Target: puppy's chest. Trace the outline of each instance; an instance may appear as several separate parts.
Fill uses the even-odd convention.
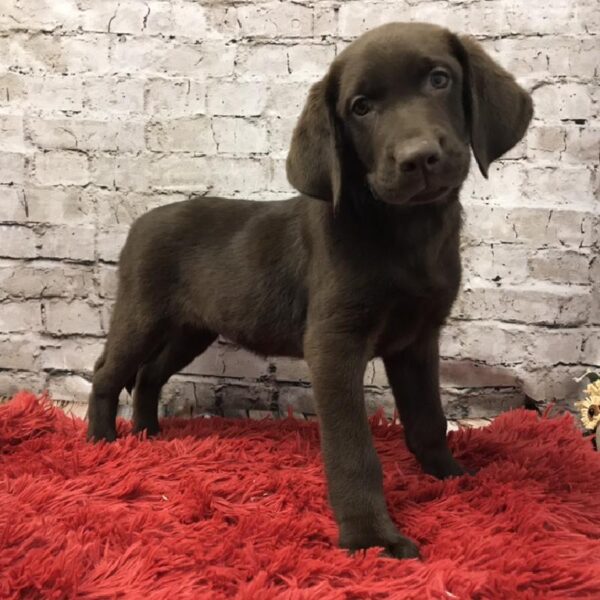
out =
[[[388,354],[398,351],[415,342],[425,331],[438,328],[445,322],[457,294],[460,282],[460,266],[447,264],[444,268],[427,269],[423,268],[415,271],[403,269],[389,279],[379,326],[376,347],[378,354]]]

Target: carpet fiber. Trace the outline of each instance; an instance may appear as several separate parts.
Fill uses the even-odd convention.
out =
[[[336,530],[326,497],[316,424],[293,420],[238,421],[221,419],[165,420],[161,438],[148,441],[129,435],[130,423],[119,422],[120,437],[116,443],[92,445],[84,441],[85,424],[64,415],[46,400],[22,392],[0,408],[0,598],[124,598],[173,600],[235,598],[244,600],[390,598],[531,599],[600,598],[600,457],[574,428],[570,417],[540,418],[533,412],[517,411],[505,414],[483,430],[464,430],[450,434],[451,449],[467,466],[481,468],[476,476],[440,482],[421,473],[404,444],[401,429],[373,418],[372,428],[385,473],[385,490],[391,514],[402,530],[420,543],[424,561],[401,561],[380,557],[376,548],[351,557],[335,546]]]

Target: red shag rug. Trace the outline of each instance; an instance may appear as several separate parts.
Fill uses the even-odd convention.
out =
[[[293,420],[164,420],[162,437],[151,441],[129,435],[130,423],[119,422],[120,437],[116,443],[93,445],[84,442],[85,422],[70,418],[43,398],[22,392],[0,408],[0,598],[24,598],[243,599],[247,600],[362,599],[531,599],[600,598],[600,457],[575,429],[571,417],[540,418],[533,412],[515,411],[502,416],[484,430],[466,430],[449,434],[452,451],[469,466],[481,468],[476,476],[441,482],[421,473],[405,446],[400,427],[373,418],[372,428],[385,472],[385,487],[391,514],[404,532],[420,542],[424,561],[401,561],[380,557],[376,548],[352,557],[336,547],[336,528],[328,508],[316,424]]]

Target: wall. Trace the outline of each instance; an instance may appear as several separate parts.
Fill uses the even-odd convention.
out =
[[[366,29],[389,20],[430,20],[473,35],[533,93],[537,114],[526,139],[491,170],[489,182],[473,171],[463,193],[466,216],[464,235],[465,287],[442,341],[444,397],[452,417],[487,415],[520,403],[526,391],[537,399],[567,401],[579,390],[572,378],[600,360],[600,288],[598,176],[599,108],[598,70],[600,14],[595,0],[530,2],[499,0],[296,2],[107,0],[14,0],[3,4],[0,26],[0,396],[20,388],[49,389],[55,399],[79,403],[77,410],[84,413],[91,368],[102,344],[115,291],[115,262],[131,221],[145,210],[198,192],[269,201],[291,195],[283,167],[291,131],[310,84],[320,77],[339,49]],[[163,411],[190,415],[213,409],[227,414],[276,408],[312,412],[307,370],[302,362],[258,358],[220,342],[168,385]],[[380,363],[372,363],[366,375],[368,406],[393,406]]]

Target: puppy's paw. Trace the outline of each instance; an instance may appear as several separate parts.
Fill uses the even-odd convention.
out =
[[[115,441],[117,436],[115,427],[103,427],[91,421],[89,422],[87,433],[87,440],[93,442],[106,441],[110,442]]]
[[[451,477],[457,477],[466,474],[473,474],[462,466],[451,454],[449,450],[444,449],[443,451],[434,454],[432,453],[425,456],[421,456],[420,463],[424,472],[433,476],[439,479],[445,479]]]
[[[138,434],[144,431],[146,432],[147,437],[155,437],[159,435],[160,431],[160,427],[157,420],[150,422],[134,422],[133,429],[133,434]]]
[[[394,542],[384,550],[383,554],[388,557],[402,559],[412,558],[421,559],[418,546],[409,538],[400,535],[401,540]]]
[[[400,534],[387,515],[378,518],[368,517],[361,519],[356,518],[342,522],[340,526],[340,539],[339,543],[342,548],[348,549],[351,553],[373,547],[382,547],[384,556],[402,559],[407,558],[420,558],[418,546],[410,539]]]

